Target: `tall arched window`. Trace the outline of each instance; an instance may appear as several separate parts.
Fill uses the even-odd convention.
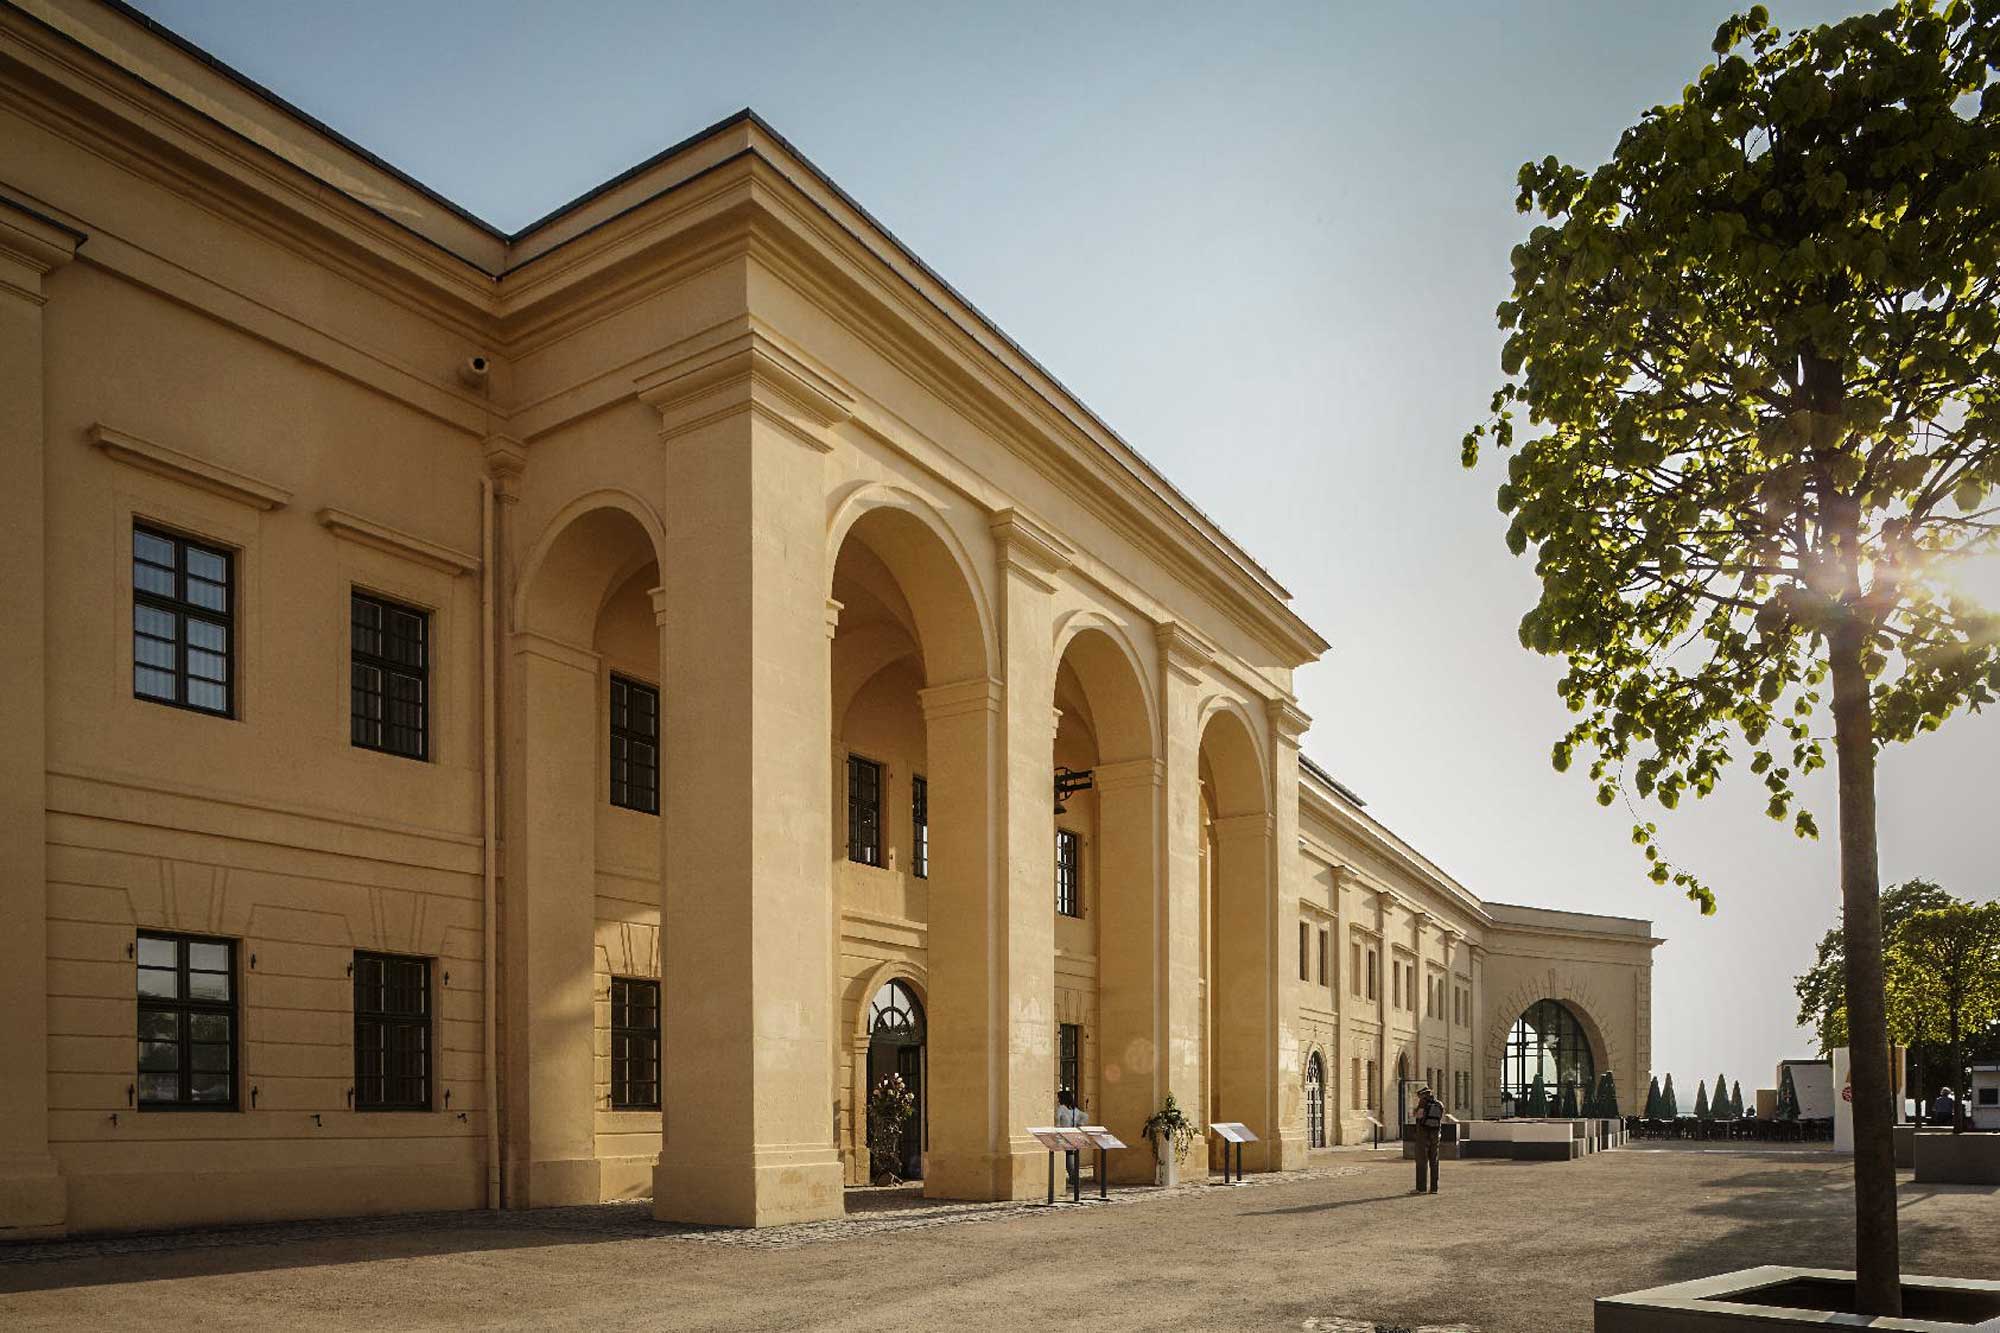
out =
[[[925,1025],[922,1005],[912,989],[901,980],[889,980],[880,987],[871,1001],[868,1020],[867,1091],[871,1092],[890,1073],[898,1074],[915,1100],[914,1113],[902,1137],[902,1159],[895,1173],[907,1181],[922,1178],[922,1153],[928,1142],[925,1078]]]
[[[1504,1050],[1501,1077],[1502,1108],[1514,1115],[1554,1114],[1565,1084],[1577,1086],[1579,1099],[1596,1086],[1594,1057],[1582,1024],[1566,1005],[1546,998],[1530,1006],[1510,1029]],[[1538,1077],[1544,1104],[1538,1109],[1533,1106]]]
[[[1310,1054],[1306,1069],[1305,1082],[1308,1148],[1323,1148],[1327,1146],[1324,1065],[1319,1053],[1315,1051]]]

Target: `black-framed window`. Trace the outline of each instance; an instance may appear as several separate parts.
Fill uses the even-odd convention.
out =
[[[928,806],[927,779],[922,776],[912,776],[912,874],[918,878],[928,878]]]
[[[1378,952],[1371,947],[1366,950],[1366,998],[1373,1000],[1378,997]]]
[[[1311,927],[1308,922],[1302,921],[1298,923],[1298,978],[1302,981],[1309,981],[1309,963]]]
[[[615,1110],[658,1110],[660,1106],[660,983],[654,979],[613,977],[611,983],[611,1022],[610,1103]]]
[[[133,685],[135,697],[225,717],[233,716],[234,643],[233,606],[234,560],[229,550],[142,525],[133,526]]]
[[[1330,937],[1328,929],[1322,928],[1318,931],[1318,982],[1322,987],[1331,988],[1332,984],[1330,973]]]
[[[1306,1109],[1308,1147],[1316,1149],[1327,1147],[1326,1118],[1326,1097],[1324,1063],[1318,1051],[1309,1054],[1305,1079]]]
[[[880,867],[884,861],[881,809],[883,766],[879,762],[851,754],[848,759],[848,853],[850,861]]]
[[[234,942],[226,939],[140,931],[136,938],[138,1071],[136,1101],[140,1109],[234,1110],[237,1105],[236,1076],[237,994],[234,982]]]
[[[429,642],[427,613],[355,589],[351,595],[351,739],[354,746],[420,760],[428,759],[428,704]]]
[[[1058,1057],[1057,1080],[1059,1092],[1066,1090],[1073,1094],[1080,1109],[1082,1097],[1080,1075],[1081,1026],[1073,1023],[1061,1023],[1058,1029]]]
[[[612,805],[652,815],[659,813],[659,689],[613,674],[609,683],[610,763],[610,798]]]
[[[1057,913],[1074,918],[1083,917],[1083,901],[1081,875],[1081,837],[1075,830],[1058,829],[1056,833],[1055,896]]]
[[[431,1110],[432,1055],[430,961],[425,958],[357,951],[354,958],[355,1080],[354,1104],[357,1110]]]
[[[1595,1088],[1596,1074],[1593,1053],[1581,1023],[1567,1005],[1548,998],[1532,1004],[1510,1028],[1503,1048],[1501,1097],[1526,1105],[1538,1083],[1552,1107],[1564,1086],[1573,1084],[1583,1089]]]

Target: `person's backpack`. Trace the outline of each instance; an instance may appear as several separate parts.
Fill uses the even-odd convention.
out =
[[[1426,1128],[1441,1128],[1444,1117],[1442,1100],[1432,1097],[1420,1107],[1420,1121]]]

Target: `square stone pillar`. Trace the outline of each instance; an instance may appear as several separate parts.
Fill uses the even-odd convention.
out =
[[[0,199],[0,455],[8,459],[7,485],[0,489],[0,554],[9,573],[0,583],[0,619],[9,629],[0,647],[0,697],[7,699],[8,725],[0,730],[0,1015],[0,1067],[9,1072],[0,1082],[0,1240],[61,1233],[66,1223],[66,1190],[49,1146],[46,823],[46,503],[43,326],[46,276],[73,258],[80,235]]]
[[[834,994],[829,828],[826,477],[827,428],[846,415],[847,398],[837,386],[748,328],[640,382],[640,397],[660,411],[665,488],[673,512],[663,556],[662,1152],[655,1176],[654,1212],[662,1220],[758,1227],[838,1217],[845,1208],[829,1093]]]
[[[1113,1180],[1150,1183],[1155,1162],[1139,1130],[1163,1100],[1168,1083],[1168,897],[1162,872],[1164,765],[1152,757],[1096,766],[1093,777],[1099,816],[1099,1119],[1132,1149],[1108,1155]]]
[[[1301,737],[1311,721],[1289,697],[1267,700],[1272,771],[1271,881],[1276,899],[1275,921],[1295,922],[1304,884],[1304,872],[1299,850],[1299,750]],[[1299,1004],[1302,987],[1279,983],[1274,1001],[1275,1030],[1271,1035],[1275,1072],[1273,1122],[1279,1131],[1267,1149],[1266,1169],[1293,1170],[1305,1167],[1307,1154],[1303,1080],[1304,1075]],[[1296,975],[1288,971],[1274,971],[1274,977]]]
[[[1202,888],[1199,706],[1205,671],[1215,650],[1178,623],[1166,622],[1156,627],[1162,670],[1161,736],[1163,817],[1162,838],[1163,1032],[1160,1100],[1170,1090],[1188,1116],[1205,1118],[1209,1109],[1203,1105],[1204,1001],[1202,990]],[[1206,1153],[1198,1143],[1190,1156]]]
[[[506,870],[502,894],[503,1007],[506,1018],[504,1116],[509,1207],[540,1207],[599,1202],[601,1195],[594,1126],[594,941],[599,657],[589,649],[535,632],[515,630],[507,667]]]

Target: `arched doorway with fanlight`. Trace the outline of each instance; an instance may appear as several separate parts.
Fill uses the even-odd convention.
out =
[[[1310,1149],[1327,1148],[1325,1070],[1321,1054],[1316,1050],[1309,1054],[1305,1074],[1305,1093],[1307,1144]]]
[[[901,1146],[901,1164],[896,1173],[905,1180],[921,1180],[927,1129],[925,1086],[925,1021],[922,1003],[911,986],[899,978],[883,982],[871,1000],[868,1018],[868,1048],[865,1093],[871,1102],[874,1089],[891,1074],[899,1075],[914,1098],[914,1112],[905,1128]],[[869,1141],[875,1140],[871,1123]]]

